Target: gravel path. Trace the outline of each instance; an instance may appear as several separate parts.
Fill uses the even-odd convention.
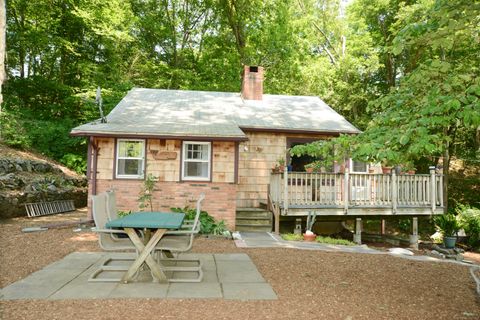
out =
[[[138,299],[82,300],[49,301],[35,300],[0,302],[0,319],[145,319],[214,319],[292,319],[300,317],[317,319],[480,319],[480,304],[475,292],[475,284],[467,267],[452,264],[419,262],[383,255],[373,255],[312,251],[278,248],[239,249],[234,246],[233,241],[200,238],[195,241],[194,252],[226,253],[243,252],[248,254],[264,277],[272,286],[280,299],[275,301],[182,300]],[[88,232],[73,232],[72,228],[56,229],[28,234],[20,232],[22,227],[47,223],[49,218],[43,218],[42,222],[23,219],[8,220],[0,222],[0,288],[10,284],[74,251],[99,251],[95,235]],[[83,211],[72,215],[64,215],[70,220],[85,216]],[[66,219],[57,216],[50,219]]]

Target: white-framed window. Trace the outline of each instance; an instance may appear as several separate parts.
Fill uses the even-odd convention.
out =
[[[117,142],[116,167],[116,178],[137,179],[144,179],[145,159],[145,140],[139,139],[118,139]]]
[[[182,166],[182,180],[191,180],[206,181],[210,180],[211,156],[211,142],[201,142],[183,141]]]
[[[368,171],[368,164],[364,162],[358,161],[356,161],[352,159],[350,159],[350,169],[352,173],[367,173]]]

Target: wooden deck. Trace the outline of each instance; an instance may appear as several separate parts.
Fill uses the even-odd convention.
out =
[[[375,216],[404,215],[413,216],[439,214],[443,214],[443,176],[432,171],[428,174],[404,175],[389,174],[345,173],[321,173],[287,172],[271,175],[269,189],[269,205],[276,217],[281,215],[290,216],[305,216],[311,211],[315,211],[318,216]]]

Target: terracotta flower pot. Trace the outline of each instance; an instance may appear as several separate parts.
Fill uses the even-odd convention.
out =
[[[306,172],[309,173],[313,173],[314,168],[312,167],[308,167],[310,168],[305,168]]]
[[[308,241],[311,242],[315,241],[316,237],[316,234],[303,234],[304,241]]]
[[[392,168],[390,167],[382,167],[382,170],[383,174],[391,174],[391,172]]]

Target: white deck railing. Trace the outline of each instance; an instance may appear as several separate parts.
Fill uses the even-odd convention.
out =
[[[347,210],[351,207],[385,208],[390,206],[394,213],[397,208],[412,207],[431,207],[433,211],[443,205],[443,177],[432,170],[430,174],[402,175],[389,174],[345,173],[321,173],[287,172],[271,175],[270,182],[270,194],[271,200],[279,205],[285,210],[295,207],[316,208],[343,208]]]

